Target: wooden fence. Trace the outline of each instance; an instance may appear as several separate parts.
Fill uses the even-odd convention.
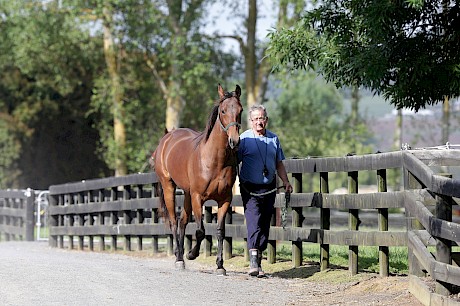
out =
[[[26,190],[0,190],[0,240],[4,239],[7,240],[17,240],[17,239],[29,241],[34,241],[34,202],[35,196],[33,190],[28,189]]]
[[[269,263],[276,260],[276,241],[290,242],[292,246],[292,262],[295,267],[302,265],[302,242],[319,243],[320,251],[320,266],[323,271],[329,267],[329,245],[346,245],[349,249],[349,269],[352,275],[358,273],[359,246],[377,246],[379,250],[380,275],[389,276],[389,246],[408,246],[410,273],[415,276],[429,276],[437,281],[437,292],[445,296],[460,286],[460,269],[453,260],[458,255],[451,249],[460,239],[460,225],[452,222],[452,206],[460,195],[460,181],[435,172],[436,167],[460,165],[460,150],[410,150],[396,152],[331,158],[290,159],[285,161],[285,165],[292,178],[294,189],[290,203],[290,224],[286,229],[276,225],[277,218],[273,217],[269,246],[267,252]],[[69,247],[89,250],[110,248],[115,250],[121,238],[124,250],[131,250],[133,239],[138,250],[145,248],[143,241],[152,241],[153,252],[159,252],[158,240],[167,237],[167,250],[172,255],[172,239],[169,231],[161,221],[158,214],[159,202],[153,187],[158,183],[155,173],[147,173],[51,186],[49,211],[50,237],[49,244],[54,247],[64,247],[64,237],[68,238]],[[232,239],[246,239],[246,228],[244,224],[232,224],[232,214],[227,215],[223,258],[228,259],[232,254]],[[212,220],[212,208],[216,203],[209,201],[204,205],[206,237],[204,245],[204,256],[211,256],[212,239],[216,234],[216,224]],[[359,194],[358,185],[359,172],[375,172],[378,189],[375,193]],[[407,229],[399,230],[389,230],[389,212],[390,208],[405,208]],[[347,178],[348,194],[330,194],[330,173],[343,173]],[[404,179],[404,191],[388,192],[387,173],[389,169],[399,169]],[[320,228],[303,228],[303,212],[306,207],[315,208],[320,211]],[[376,212],[378,221],[374,229],[360,230],[360,214],[363,210]],[[333,228],[331,212],[340,211],[348,213],[348,226],[346,230]],[[303,192],[304,178],[309,174],[309,180],[319,180],[319,189],[315,192]],[[194,224],[188,224],[186,247],[190,248],[192,235],[196,228]],[[275,206],[281,208],[284,204],[284,194],[278,194]],[[235,195],[232,207],[242,206],[240,195]],[[421,287],[415,282],[411,290],[419,292]],[[431,204],[436,206],[434,216],[428,208]],[[183,196],[177,195],[178,205],[182,204]],[[436,252],[432,255],[430,247],[436,246]]]

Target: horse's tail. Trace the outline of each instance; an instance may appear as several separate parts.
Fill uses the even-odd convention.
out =
[[[155,169],[155,161],[154,157],[156,153],[156,150],[155,150],[150,157],[148,162],[152,171],[153,170]]]
[[[158,180],[158,182],[156,185],[155,190],[160,202],[158,209],[159,216],[164,218],[165,227],[166,226],[170,227],[169,216],[166,205],[164,196],[164,192],[161,184]],[[149,162],[150,165],[152,170],[155,171],[155,158],[159,147],[157,147],[150,157]],[[168,134],[168,130],[165,126],[164,133],[165,135]]]
[[[156,190],[160,203],[158,211],[160,216],[164,218],[165,223],[166,224],[164,225],[169,227],[169,215],[166,206],[163,189],[161,184],[159,181],[157,185],[156,183]]]

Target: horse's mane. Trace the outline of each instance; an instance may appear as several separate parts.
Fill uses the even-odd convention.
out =
[[[212,109],[209,116],[208,117],[206,128],[203,133],[205,136],[205,141],[207,141],[216,122],[218,116],[219,108],[219,104],[215,104]]]

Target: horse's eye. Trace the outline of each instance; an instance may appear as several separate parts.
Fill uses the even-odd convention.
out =
[[[222,114],[225,114],[225,110],[222,110]]]

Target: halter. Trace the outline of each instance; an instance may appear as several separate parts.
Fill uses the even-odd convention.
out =
[[[229,128],[232,126],[236,126],[239,128],[241,128],[241,124],[237,122],[231,122],[225,127],[222,123],[222,122],[220,118],[220,106],[219,104],[218,113],[218,119],[221,129],[226,133],[228,133]],[[229,92],[227,92],[224,97],[225,99],[221,100],[222,103],[226,98],[227,99],[233,97],[233,94]]]
[[[220,118],[220,113],[219,113],[218,117],[219,121],[218,119],[221,129],[226,133],[228,133],[228,131],[230,127],[235,125],[236,126],[239,128],[241,128],[241,124],[240,124],[237,122],[231,122],[225,127],[222,123],[221,119]]]

